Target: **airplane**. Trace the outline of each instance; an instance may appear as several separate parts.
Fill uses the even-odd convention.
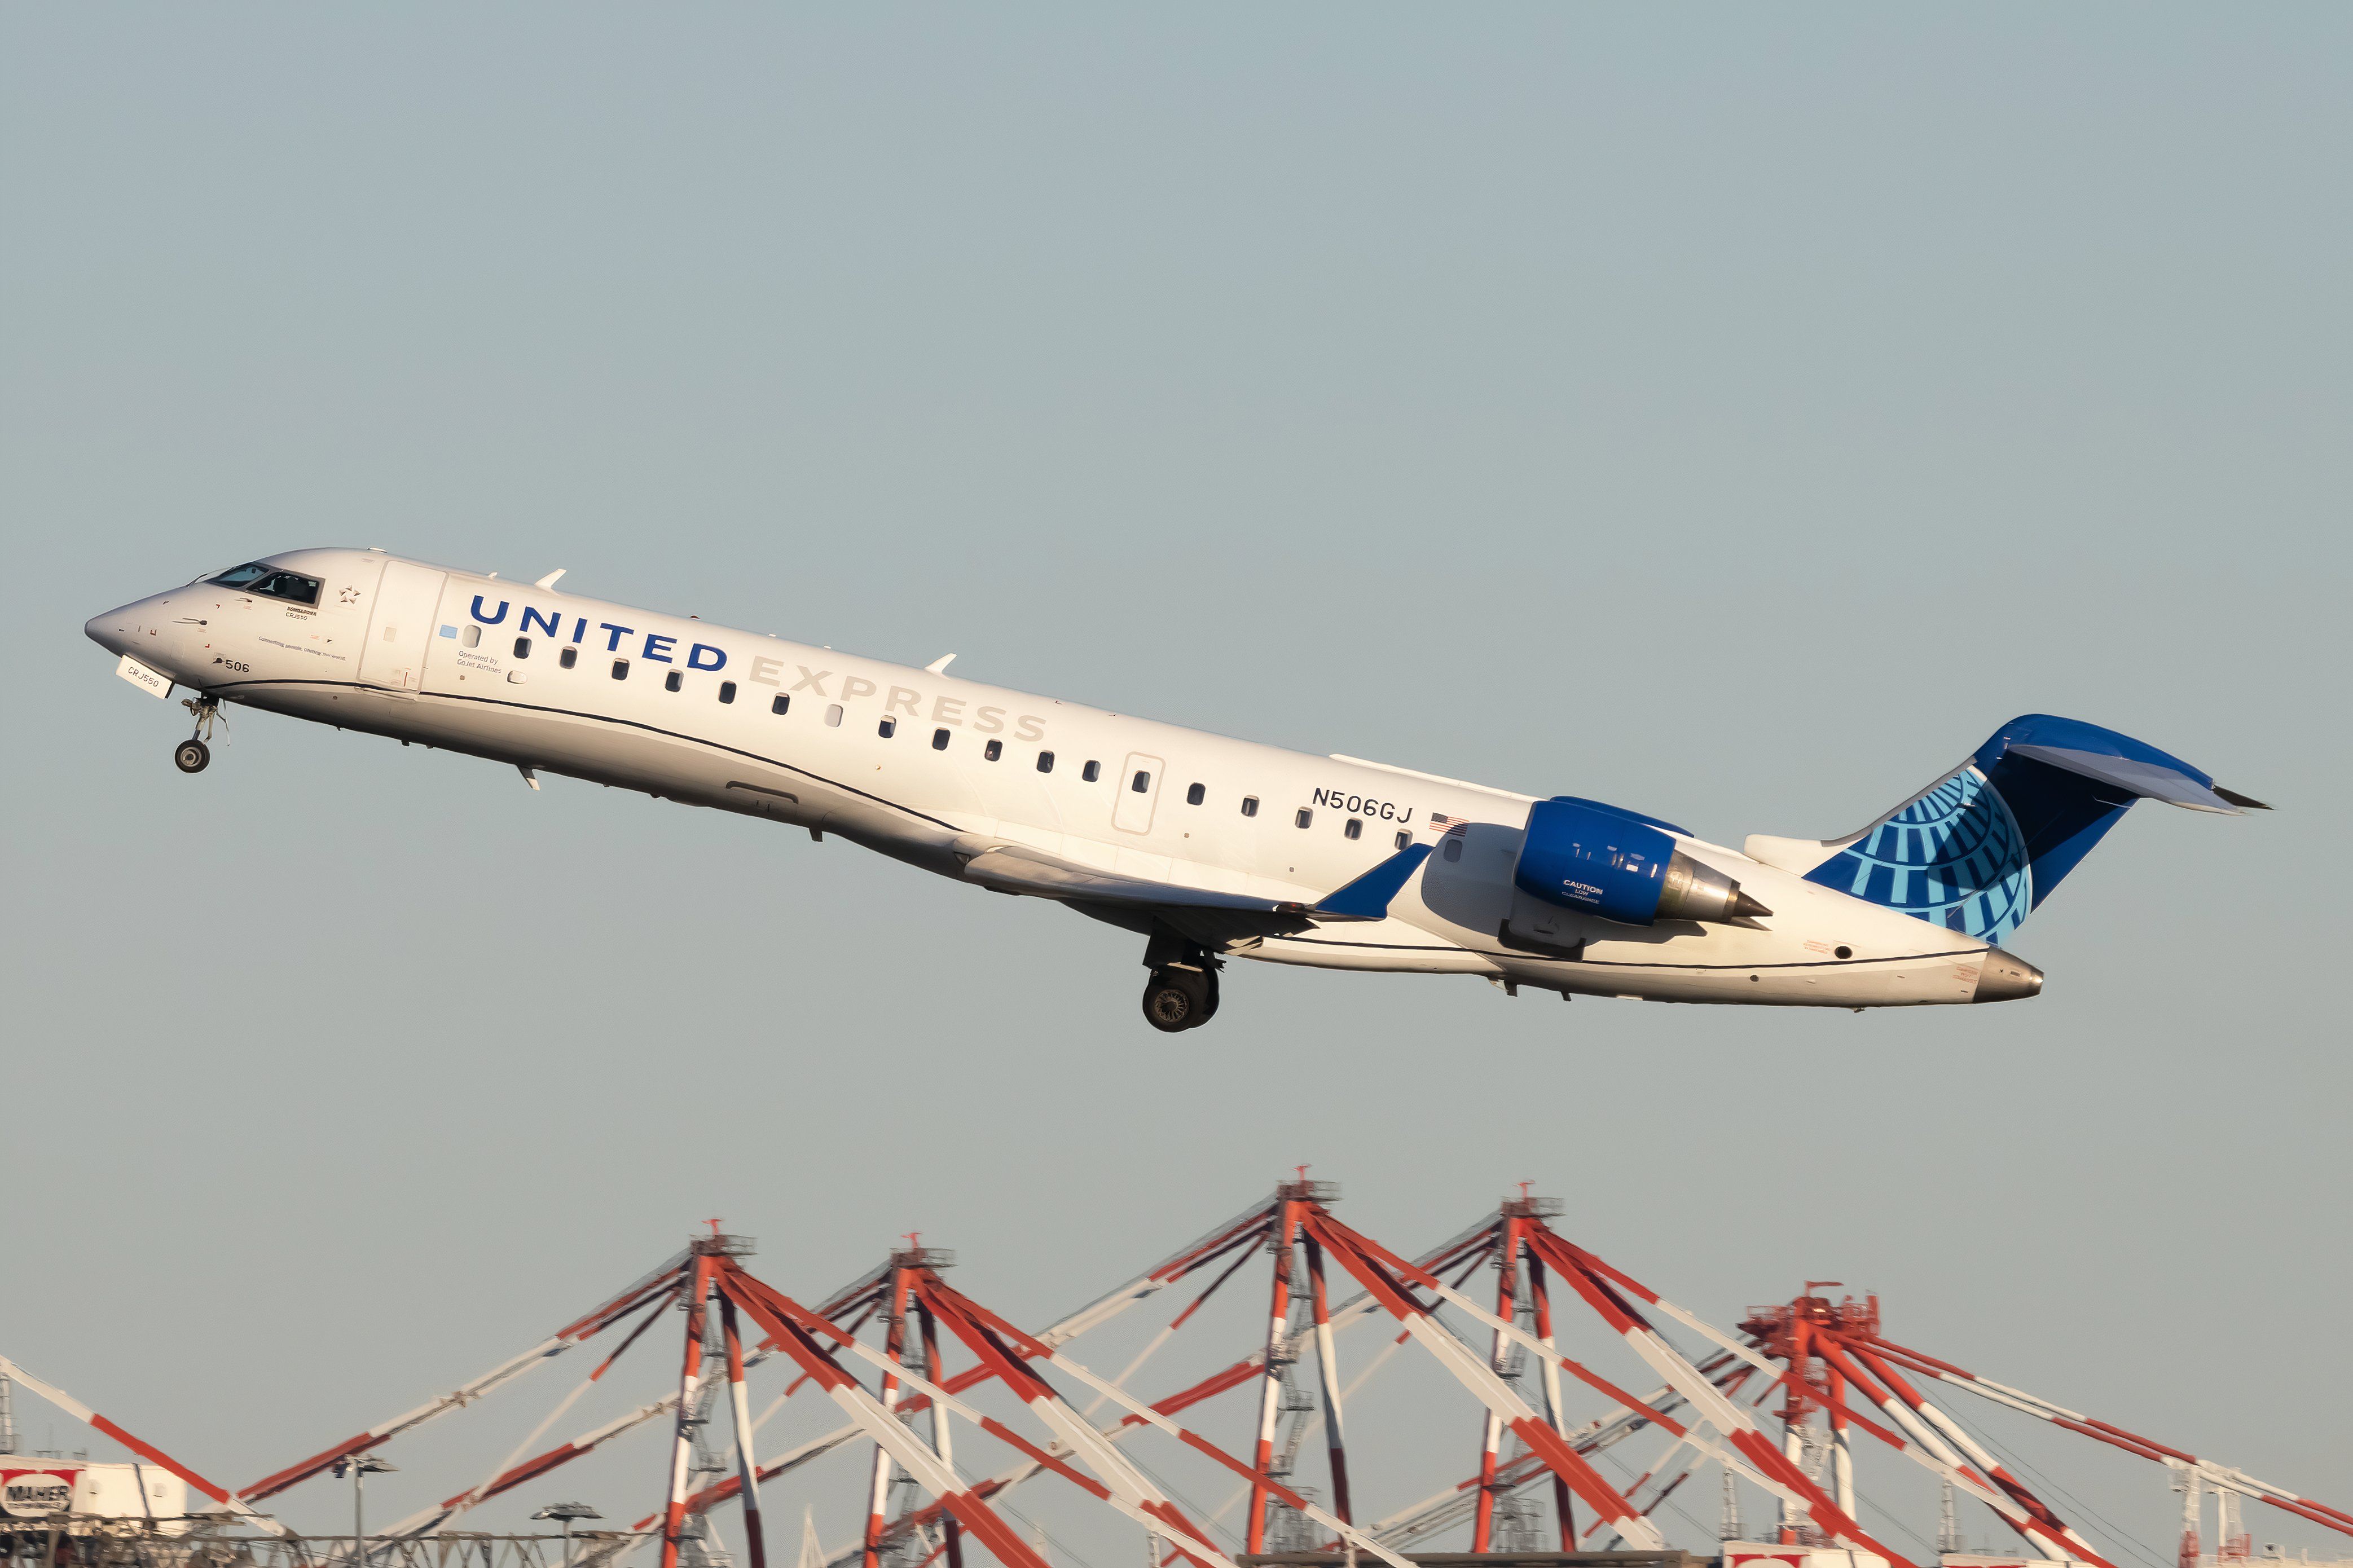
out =
[[[2031,713],[2010,721],[1948,771],[1858,831],[1827,840],[1751,836],[1735,851],[1648,814],[1573,795],[1538,797],[1359,758],[1299,752],[952,677],[949,655],[919,668],[558,591],[561,569],[527,584],[368,549],[303,549],[252,560],[94,616],[85,626],[128,680],[160,699],[185,687],[196,730],[174,752],[183,773],[202,772],[219,704],[232,703],[506,763],[533,789],[550,773],[836,836],[979,889],[1050,900],[1144,938],[1145,1016],[1166,1033],[1198,1026],[1215,1015],[1229,958],[1368,972],[1480,975],[1504,989],[1671,1002],[1862,1008],[2007,1001],[2038,994],[2043,973],[2000,946],[2138,798],[2228,816],[2267,807],[2156,747],[2092,723]]]

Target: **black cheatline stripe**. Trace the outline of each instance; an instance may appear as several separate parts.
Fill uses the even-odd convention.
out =
[[[755,753],[634,721],[507,700],[443,693],[418,693],[423,697],[511,709],[520,711],[569,717],[633,729],[770,765],[863,798],[952,832],[959,831],[955,826],[879,795],[829,779],[801,767]],[[1850,967],[1857,961],[1810,961],[1803,963],[1745,964],[1636,963],[1600,960],[1538,961],[1579,963],[1588,968],[1635,969],[1675,969],[1702,972],[1743,970]],[[1525,961],[1527,955],[1472,949],[1454,944],[1424,945],[1337,942],[1277,935],[1263,940],[1293,942],[1300,944],[1397,952],[1461,952],[1504,962]],[[275,679],[227,683],[200,690],[225,690],[232,688],[311,687],[389,693],[389,689],[356,682]],[[1923,953],[1885,960],[1864,960],[1869,963],[1927,961],[1958,955]]]
[[[1535,962],[1570,963],[1585,968],[1683,970],[1698,972],[1814,968],[1851,969],[1862,965],[1935,961],[1970,956],[1967,954],[1926,952],[1876,960],[1841,960],[1723,964],[1681,963],[1651,963],[1599,960],[1549,960],[1537,957]],[[1527,962],[1531,955],[1440,944],[1427,945],[1333,941],[1285,935],[1264,939],[1309,945],[1367,949],[1389,952],[1464,952],[1505,962]]]
[[[900,812],[950,832],[961,831],[955,826],[880,795],[830,779],[797,765],[694,736],[637,721],[594,713],[465,695],[421,691],[417,698],[474,703],[533,713],[569,717],[637,730],[782,769]],[[356,682],[274,679],[224,683],[217,687],[199,689],[210,691],[248,687],[259,688],[313,687],[332,688],[391,694],[391,689]]]

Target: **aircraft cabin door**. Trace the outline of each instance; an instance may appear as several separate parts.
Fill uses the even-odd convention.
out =
[[[1136,834],[1149,833],[1165,764],[1160,758],[1140,753],[1128,753],[1119,778],[1113,826],[1123,831]]]
[[[447,574],[396,560],[386,561],[360,662],[360,678],[365,684],[412,694],[421,690],[427,657],[434,635]]]

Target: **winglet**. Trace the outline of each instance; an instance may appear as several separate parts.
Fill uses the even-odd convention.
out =
[[[947,667],[958,655],[951,653],[936,659],[924,667],[927,672],[937,674],[944,673]]]
[[[1335,921],[1370,921],[1387,918],[1389,903],[1431,852],[1429,844],[1413,844],[1387,859],[1360,877],[1324,898],[1306,912],[1317,919]]]
[[[548,590],[553,590],[556,583],[565,574],[566,569],[559,568],[534,582],[534,586]]]

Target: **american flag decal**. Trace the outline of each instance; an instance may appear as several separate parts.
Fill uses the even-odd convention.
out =
[[[1431,829],[1444,836],[1461,832],[1471,825],[1469,819],[1451,817],[1446,815],[1433,812],[1429,816],[1429,825]]]

